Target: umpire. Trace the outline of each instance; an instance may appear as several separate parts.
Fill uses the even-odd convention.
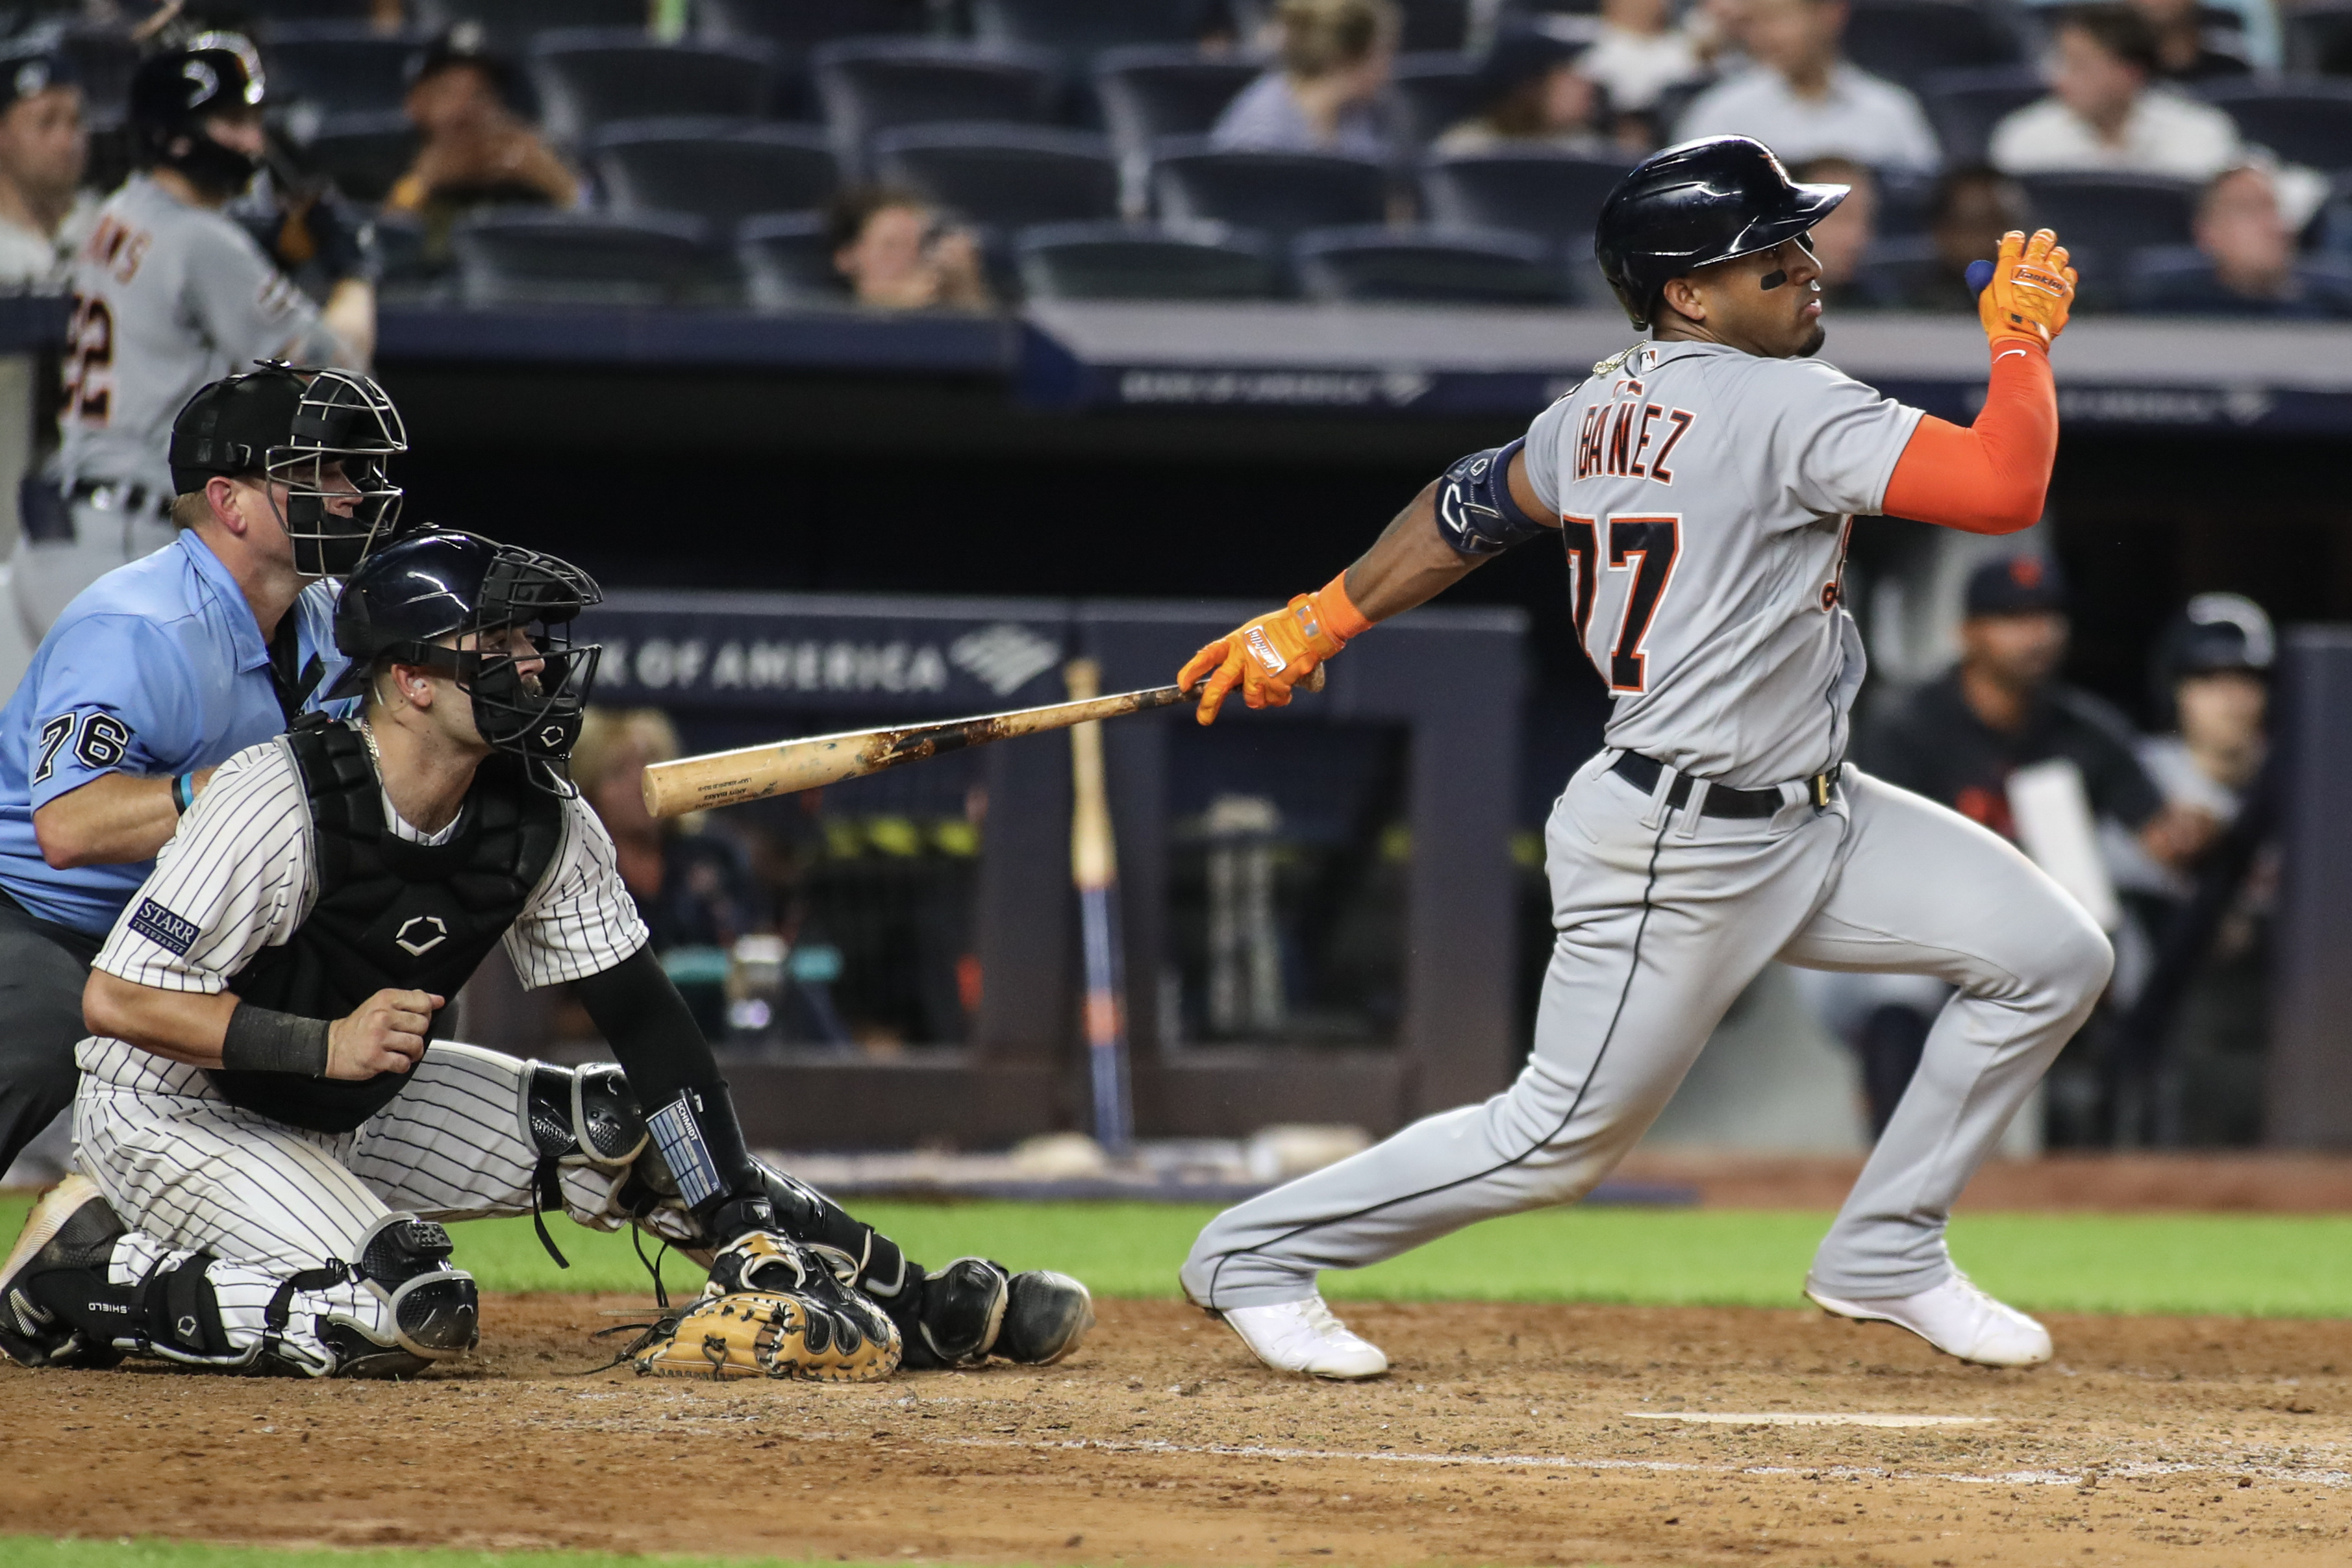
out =
[[[216,764],[279,733],[341,667],[331,633],[333,590],[320,578],[351,570],[376,535],[395,523],[400,493],[383,478],[383,461],[406,447],[397,412],[371,380],[338,371],[309,378],[275,366],[205,386],[179,414],[170,444],[175,538],[156,553],[110,572],[76,599],[50,631],[0,718],[0,1173],[72,1100],[88,963]]]

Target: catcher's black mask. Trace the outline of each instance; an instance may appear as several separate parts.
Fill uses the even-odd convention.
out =
[[[476,726],[486,745],[524,758],[532,783],[561,796],[575,793],[568,771],[602,647],[571,644],[569,625],[581,611],[602,601],[601,590],[586,573],[557,558],[457,531],[434,531],[404,538],[370,554],[346,583],[334,617],[337,647],[352,662],[326,696],[335,699],[365,691],[376,673],[395,663],[444,671],[469,695]],[[511,648],[505,633],[520,630],[530,639],[530,652]]]

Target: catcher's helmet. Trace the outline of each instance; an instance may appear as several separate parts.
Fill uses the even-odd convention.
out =
[[[602,601],[601,590],[586,573],[556,558],[461,532],[437,530],[408,535],[372,552],[346,581],[333,618],[336,644],[352,664],[326,696],[336,699],[367,690],[375,674],[392,664],[430,667],[449,674],[470,698],[474,721],[484,743],[523,758],[532,783],[560,795],[574,793],[568,773],[601,648],[571,645],[568,626],[581,611]],[[536,651],[527,655],[481,646],[484,636],[510,628],[527,632]],[[520,666],[532,659],[543,665],[532,674]]]
[[[1690,141],[1658,152],[1631,171],[1605,199],[1597,225],[1594,248],[1601,271],[1636,327],[1651,326],[1660,291],[1667,281],[1706,266],[1770,248],[1807,232],[1846,196],[1849,186],[1794,183],[1770,150],[1746,136],[1719,136]]]
[[[202,188],[226,195],[241,191],[257,172],[259,159],[217,142],[205,128],[208,119],[258,110],[265,99],[266,82],[260,59],[250,39],[235,32],[205,32],[178,47],[163,50],[139,62],[130,88],[129,118],[142,166],[163,165],[178,171]]]
[[[296,568],[307,576],[346,576],[373,546],[391,537],[397,524],[403,491],[385,476],[385,459],[407,450],[401,416],[382,387],[362,373],[341,370],[298,371],[279,361],[265,361],[253,371],[200,388],[175,417],[168,453],[176,492],[184,495],[202,489],[211,477],[263,476],[287,488],[280,522],[293,547]],[[348,514],[333,509],[339,499],[355,503]],[[340,482],[328,470],[339,465]]]

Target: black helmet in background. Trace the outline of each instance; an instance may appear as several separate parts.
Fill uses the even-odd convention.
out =
[[[257,157],[220,143],[205,128],[211,119],[257,114],[266,99],[266,81],[258,54],[251,41],[239,32],[200,32],[182,45],[159,51],[141,61],[131,78],[129,118],[141,166],[173,168],[205,192],[222,197],[234,195],[252,181],[261,163]]]
[[[457,531],[436,530],[408,535],[372,552],[346,581],[333,620],[336,646],[352,663],[327,695],[331,700],[366,692],[377,673],[393,664],[429,667],[449,674],[468,695],[479,737],[493,749],[521,758],[533,785],[562,796],[574,793],[567,769],[593,685],[600,647],[572,645],[569,625],[582,611],[602,601],[601,590],[585,572],[554,557]],[[512,628],[527,633],[535,652],[526,655],[483,645],[492,635]],[[542,665],[533,674],[521,667],[533,661]]]
[[[1744,136],[1717,136],[1672,146],[1649,157],[1628,173],[1605,199],[1596,225],[1594,251],[1601,271],[1635,327],[1652,327],[1660,292],[1667,281],[1710,265],[1762,251],[1805,234],[1846,197],[1850,187],[1833,184],[1801,184],[1791,181],[1776,156],[1759,142]]]
[[[2168,625],[2157,645],[2151,669],[2150,714],[2158,729],[2171,728],[2178,721],[2176,687],[2182,679],[2200,675],[2236,672],[2268,680],[2276,662],[2276,635],[2271,618],[2256,601],[2234,592],[2210,592],[2195,595]]]

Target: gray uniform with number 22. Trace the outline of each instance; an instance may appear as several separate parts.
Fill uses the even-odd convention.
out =
[[[1526,444],[1528,479],[1562,526],[1576,622],[1585,650],[1615,695],[1604,748],[1578,770],[1555,805],[1545,834],[1556,936],[1528,1067],[1505,1093],[1417,1122],[1373,1148],[1231,1209],[1206,1227],[1181,1270],[1188,1294],[1213,1309],[1275,1304],[1307,1297],[1320,1269],[1373,1264],[1477,1219],[1580,1198],[1637,1141],[1669,1099],[1731,1002],[1770,960],[1824,969],[1930,974],[1957,988],[1929,1037],[1919,1071],[1814,1260],[1810,1283],[1843,1300],[1888,1300],[1933,1287],[1952,1272],[1943,1234],[1949,1207],[2104,988],[2113,959],[2105,936],[2063,892],[2005,841],[1949,810],[1847,768],[1822,804],[1810,781],[1842,760],[1864,661],[1839,586],[1853,516],[1875,514],[1918,414],[1814,360],[1764,360],[1717,344],[1645,343],[1609,361],[1534,422]],[[1703,786],[1781,793],[1771,817],[1706,815]],[[1611,770],[1627,750],[1664,765],[1649,792]],[[1683,808],[1664,804],[1678,775],[1694,781]]]

